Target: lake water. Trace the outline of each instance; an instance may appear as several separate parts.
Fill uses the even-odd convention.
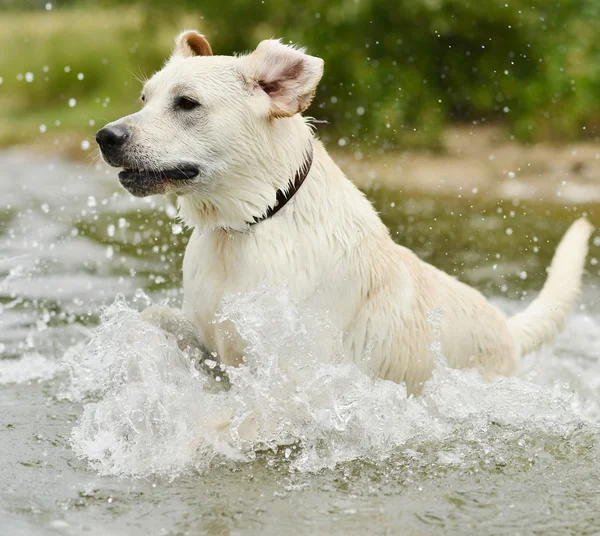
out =
[[[238,534],[590,534],[600,532],[600,236],[594,234],[581,301],[556,344],[524,359],[521,376],[486,384],[473,372],[446,369],[442,358],[422,397],[408,399],[403,386],[368,378],[350,366],[337,364],[339,337],[318,312],[300,310],[282,289],[263,288],[230,300],[224,313],[248,339],[248,366],[232,372],[232,390],[225,392],[214,389],[162,334],[141,322],[136,312],[151,302],[180,302],[181,263],[188,232],[179,225],[172,199],[137,200],[118,190],[114,171],[7,151],[0,158],[0,534],[131,535]],[[585,212],[599,225],[598,205],[563,206],[478,199],[438,198],[380,189],[368,192],[397,241],[415,250],[421,257],[480,289],[506,311],[517,311],[540,289],[553,250],[570,221]]]

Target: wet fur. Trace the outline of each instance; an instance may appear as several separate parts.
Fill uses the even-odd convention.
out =
[[[412,251],[395,243],[368,200],[340,170],[299,113],[309,104],[323,71],[323,61],[275,41],[264,41],[250,56],[194,56],[194,52],[211,50],[201,40],[185,38],[186,32],[179,39],[169,63],[146,84],[146,108],[121,120],[133,131],[129,157],[142,166],[183,162],[196,164],[203,173],[190,184],[169,187],[178,195],[181,217],[193,230],[185,255],[183,267],[184,293],[183,310],[153,308],[144,313],[148,319],[175,333],[181,324],[184,337],[230,366],[242,364],[245,344],[233,326],[215,322],[226,294],[250,291],[263,283],[288,289],[296,301],[320,308],[342,335],[346,358],[368,374],[406,384],[410,392],[418,393],[435,366],[433,313],[438,313],[441,351],[451,367],[475,367],[487,378],[518,373],[521,355],[554,338],[577,297],[591,226],[581,219],[570,230],[552,266],[550,279],[540,299],[531,308],[510,320],[477,291],[417,258]],[[250,228],[247,223],[264,214],[275,202],[277,189],[287,188],[300,165],[309,142],[314,146],[314,163],[304,183],[292,200],[274,217]],[[174,92],[191,87],[203,108],[184,120],[169,108]]]

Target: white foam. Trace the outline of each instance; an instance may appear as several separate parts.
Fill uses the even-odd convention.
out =
[[[32,381],[44,381],[53,378],[58,370],[59,366],[57,362],[38,353],[29,353],[18,359],[0,359],[0,385],[14,383],[18,384],[25,383]]]
[[[72,434],[72,448],[102,474],[143,476],[156,473],[172,476],[191,469],[205,470],[218,460],[250,461],[265,451],[280,453],[278,458],[295,470],[314,471],[350,460],[380,461],[399,452],[412,452],[433,444],[440,465],[455,465],[490,456],[504,460],[517,456],[515,443],[524,433],[536,438],[563,438],[579,432],[598,434],[598,416],[591,408],[598,403],[598,393],[585,388],[585,379],[579,379],[581,385],[565,387],[545,380],[540,384],[520,378],[503,379],[491,384],[483,381],[474,371],[458,371],[439,365],[420,398],[407,397],[404,386],[367,377],[353,365],[344,363],[340,336],[318,312],[299,308],[283,290],[260,288],[256,292],[229,297],[220,321],[233,323],[248,343],[245,366],[229,370],[233,388],[226,392],[215,392],[203,374],[196,371],[170,338],[146,323],[121,298],[105,311],[102,322],[85,351],[69,363],[71,381],[65,396],[85,402],[83,413]],[[574,388],[580,400],[574,403]],[[598,331],[592,338],[598,344]],[[593,365],[598,376],[600,365]]]

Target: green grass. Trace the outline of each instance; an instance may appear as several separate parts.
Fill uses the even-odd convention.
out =
[[[139,107],[138,97],[141,87],[140,79],[160,68],[170,50],[173,38],[182,24],[162,25],[158,28],[149,28],[139,9],[118,8],[109,10],[90,9],[27,13],[5,13],[0,19],[0,46],[3,52],[0,56],[0,145],[28,144],[39,145],[56,145],[65,150],[77,152],[83,139],[91,140],[98,126],[134,111]]]

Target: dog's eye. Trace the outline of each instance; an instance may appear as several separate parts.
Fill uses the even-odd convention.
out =
[[[199,106],[199,103],[193,100],[186,97],[179,97],[176,101],[176,107],[180,109],[187,110],[191,110]]]
[[[140,98],[140,99],[144,104],[146,100],[146,99],[145,95],[142,94]]]

